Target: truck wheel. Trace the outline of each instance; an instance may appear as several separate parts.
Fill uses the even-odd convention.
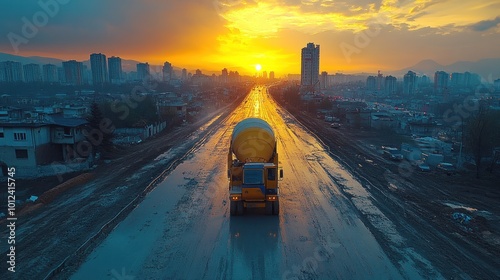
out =
[[[272,203],[273,205],[273,215],[279,215],[279,200],[276,201]]]
[[[244,207],[243,201],[239,201],[237,202],[236,203],[236,209],[237,215],[243,215]]]
[[[236,209],[237,211],[237,206],[235,201],[230,201],[230,215],[233,216],[237,214],[236,211],[237,213]]]
[[[273,202],[267,201],[266,200],[265,207],[265,214],[268,215],[272,215],[273,213]]]

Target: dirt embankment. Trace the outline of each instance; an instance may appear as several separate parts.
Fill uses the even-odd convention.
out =
[[[362,181],[374,198],[374,202],[398,227],[401,232],[415,250],[426,256],[442,271],[445,277],[453,277],[459,271],[464,271],[475,279],[492,279],[500,276],[500,237],[499,233],[500,225],[500,189],[495,182],[499,181],[499,173],[493,174],[482,180],[475,179],[473,174],[468,173],[449,176],[435,172],[429,173],[420,172],[408,162],[404,163],[390,161],[384,158],[377,152],[376,145],[384,142],[389,143],[392,137],[379,134],[375,131],[361,131],[347,128],[333,129],[325,122],[294,108],[287,108],[296,118],[328,146],[333,156],[348,167]]]

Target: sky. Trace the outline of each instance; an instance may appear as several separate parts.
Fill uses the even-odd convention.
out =
[[[300,73],[300,51],[310,42],[320,45],[320,71],[349,73],[397,70],[411,66],[427,58],[444,65],[460,61],[475,61],[483,59],[500,57],[500,0],[469,1],[459,0],[266,0],[259,1],[241,0],[84,0],[54,0],[22,1],[0,0],[0,52],[26,56],[36,55],[65,59],[88,60],[90,54],[95,52],[159,65],[167,60],[177,67],[192,70],[199,68],[219,71],[223,68],[250,75],[256,74],[255,64],[262,64],[262,71],[275,71],[278,77],[288,73]]]

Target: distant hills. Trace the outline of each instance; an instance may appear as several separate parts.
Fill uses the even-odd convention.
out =
[[[482,59],[474,62],[470,61],[461,61],[448,65],[442,65],[433,60],[423,60],[416,64],[410,67],[395,71],[388,71],[391,75],[402,76],[411,70],[419,74],[425,74],[430,77],[432,77],[436,71],[444,71],[449,73],[458,72],[466,72],[466,71],[478,74],[484,79],[489,80],[487,81],[498,79],[500,78],[500,58],[493,58],[489,59]]]
[[[28,64],[32,63],[41,64],[54,64],[60,66],[63,60],[52,58],[35,56],[27,57],[19,56],[0,52],[0,61],[15,61],[20,62],[23,64]]]

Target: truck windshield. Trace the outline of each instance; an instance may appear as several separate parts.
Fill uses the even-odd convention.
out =
[[[263,184],[263,170],[255,169],[246,169],[248,170],[244,170],[244,184]]]

